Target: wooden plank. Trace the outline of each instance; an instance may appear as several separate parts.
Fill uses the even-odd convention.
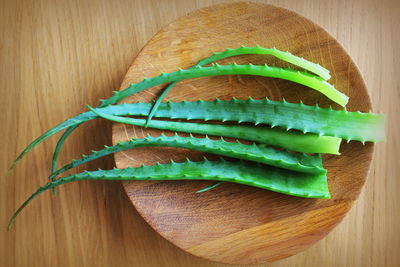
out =
[[[110,97],[111,91],[118,88],[133,59],[152,36],[168,23],[189,12],[222,1],[151,1],[147,0],[83,1],[50,0],[24,1],[5,0],[0,3],[0,87],[2,94],[0,101],[0,137],[0,170],[0,226],[0,266],[226,266],[195,257],[177,248],[153,231],[134,209],[118,183],[106,182],[83,182],[60,187],[56,200],[48,193],[37,199],[19,217],[14,228],[8,232],[4,230],[8,219],[20,203],[39,186],[45,183],[56,138],[38,147],[22,161],[10,177],[5,177],[6,170],[17,155],[32,139],[54,125],[85,110],[84,104],[96,105],[100,98]],[[400,127],[398,123],[400,112],[399,80],[397,75],[400,71],[399,52],[400,36],[396,26],[400,24],[398,1],[324,1],[295,0],[291,1],[261,1],[293,10],[322,26],[342,44],[359,67],[371,95],[374,110],[387,113],[388,142],[377,145],[372,169],[359,199],[344,220],[323,240],[300,254],[265,266],[398,266],[400,262],[399,210],[397,206],[400,170],[395,152],[399,150]],[[111,124],[99,120],[77,130],[67,142],[60,159],[63,164],[105,144],[111,144]],[[111,168],[115,163],[111,157],[86,166],[86,169]],[[105,129],[103,135],[98,129]]]

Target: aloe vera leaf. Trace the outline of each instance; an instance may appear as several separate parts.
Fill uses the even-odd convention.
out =
[[[377,142],[385,140],[384,125],[384,116],[381,114],[354,112],[349,112],[345,110],[334,110],[331,108],[322,108],[317,105],[313,106],[305,105],[302,103],[290,103],[286,101],[273,101],[268,99],[256,100],[250,98],[247,100],[239,100],[235,99],[226,101],[219,100],[211,101],[200,101],[167,102],[160,105],[155,117],[191,119],[216,120],[228,121],[247,122],[258,124],[265,124],[281,127],[285,129],[295,129],[305,133],[310,132],[320,135],[338,137],[348,141],[353,140],[364,142]],[[152,104],[148,103],[138,103],[129,105],[136,105],[137,110],[145,110]],[[129,110],[135,110],[134,106],[129,106]],[[132,115],[146,115],[142,113],[131,114]]]
[[[325,80],[329,80],[331,76],[330,77],[329,71],[318,64],[311,62],[300,57],[294,55],[288,52],[284,52],[279,50],[275,48],[264,48],[259,46],[253,47],[249,47],[244,46],[234,49],[227,49],[221,52],[215,52],[212,56],[205,58],[201,60],[195,65],[190,68],[191,70],[197,66],[203,66],[222,59],[225,58],[239,55],[250,54],[254,54],[271,55],[285,61],[302,68],[315,74],[319,76]],[[159,97],[154,103],[147,118],[146,127],[148,122],[152,119],[161,102],[172,88],[178,83],[174,82],[167,86]]]
[[[233,182],[247,185],[295,196],[311,198],[330,198],[328,187],[326,174],[312,174],[300,173],[273,167],[264,164],[256,163],[251,163],[243,161],[229,162],[222,159],[218,161],[209,161],[205,159],[204,161],[196,162],[187,161],[183,163],[176,163],[172,161],[170,164],[158,164],[151,166],[142,166],[137,168],[133,168],[91,171],[86,171],[78,174],[74,174],[48,183],[41,187],[24,202],[10,219],[8,226],[10,229],[16,217],[27,204],[36,197],[45,191],[51,188],[74,181],[91,180],[199,180],[214,180],[226,182]]]
[[[88,121],[98,118],[98,116],[92,112],[84,112],[72,118],[68,119],[45,132],[37,138],[24,149],[18,156],[12,164],[8,171],[7,176],[13,170],[18,162],[30,151],[39,144],[44,141],[48,138],[57,133],[67,128],[72,127],[76,127],[81,124]],[[122,105],[108,106],[101,109],[105,112],[116,115],[128,115],[131,111],[126,108],[130,107],[123,104]],[[53,160],[52,165],[56,165],[59,152],[63,143],[68,135],[72,134],[73,128],[67,132],[61,137],[62,141],[57,143],[57,147],[53,155]],[[150,108],[150,104],[145,111],[146,113],[142,110],[143,111],[138,110],[139,114],[148,114]]]
[[[341,139],[336,137],[322,136],[311,134],[305,134],[298,132],[282,130],[282,129],[259,126],[231,125],[208,124],[198,123],[192,123],[182,122],[153,120],[149,122],[149,127],[159,129],[200,134],[222,136],[243,139],[284,148],[289,150],[306,153],[316,153],[339,154],[339,150]],[[140,126],[144,126],[146,121],[142,119],[136,119],[111,115],[99,111],[88,106],[90,110],[102,118],[113,121]]]
[[[141,91],[147,88],[166,83],[180,81],[186,79],[209,76],[230,75],[253,75],[283,79],[298,83],[307,86],[320,92],[339,105],[345,106],[348,101],[348,97],[336,89],[335,87],[319,77],[306,72],[295,71],[295,70],[263,65],[237,65],[239,64],[221,65],[215,64],[214,66],[208,67],[204,67],[198,66],[192,69],[181,69],[175,72],[165,73],[150,79],[145,79],[141,82],[135,84],[131,84],[128,88],[120,91],[115,91],[113,96],[107,99],[102,99],[99,107],[103,107],[109,105],[114,104],[130,95]]]
[[[92,116],[94,115],[87,112],[85,112],[63,122],[50,129],[37,138],[24,149],[18,156],[12,164],[7,173],[8,176],[11,171],[12,171],[20,160],[30,151],[36,146],[51,136],[69,127],[75,126],[84,122],[97,118],[97,116]],[[58,150],[56,154],[56,160],[58,157]],[[65,140],[60,144],[62,145]],[[61,146],[59,146],[59,149],[61,149]],[[71,130],[68,135],[72,132]],[[53,153],[53,157],[54,159],[54,155]]]
[[[68,119],[52,128],[47,131],[38,137],[23,150],[18,156],[12,164],[8,171],[7,176],[13,170],[18,162],[30,151],[39,144],[55,134],[67,128],[72,127],[76,127],[81,124],[88,121],[98,118],[96,114],[92,112],[84,112],[72,118]],[[101,111],[115,115],[128,115],[132,112],[126,108],[130,108],[125,104],[103,107]],[[59,151],[66,138],[72,133],[73,129],[67,132],[61,137],[62,141],[58,143],[55,151],[53,155],[53,160],[52,165],[56,165]],[[148,114],[151,105],[148,105],[147,109],[144,111],[137,110],[138,114]]]
[[[67,138],[80,124],[77,124],[77,125],[69,127],[63,134],[60,138],[58,142],[54,151],[52,160],[51,173],[54,173],[57,169],[57,163],[59,154],[62,147],[62,146]],[[52,188],[53,195],[56,196],[56,188]]]
[[[300,57],[294,55],[289,52],[285,52],[274,48],[265,48],[260,46],[250,47],[243,46],[235,49],[227,49],[221,52],[217,52],[213,54],[213,55],[198,62],[197,65],[206,65],[224,58],[240,55],[251,54],[270,55],[304,69],[315,74],[319,76],[325,80],[329,80],[331,77],[328,70],[324,68],[320,65],[312,62]]]
[[[210,186],[207,187],[199,190],[195,192],[198,193],[202,193],[210,190],[214,188],[215,188],[223,183],[224,182],[219,181],[217,182],[216,182]]]
[[[222,139],[216,140],[209,139],[207,136],[204,138],[196,138],[192,136],[186,137],[181,137],[176,134],[172,136],[161,135],[157,137],[148,136],[142,139],[132,139],[126,142],[120,142],[114,146],[107,146],[103,149],[98,151],[92,151],[92,153],[84,156],[78,160],[74,160],[51,174],[50,179],[53,180],[62,173],[70,169],[108,155],[121,151],[142,147],[171,147],[184,148],[194,150],[251,161],[253,161],[281,168],[300,172],[311,173],[325,173],[326,171],[322,166],[322,160],[320,155],[313,156],[300,153],[293,153],[282,150],[277,150],[262,144],[258,144],[246,145],[239,142],[234,143],[226,141]]]
[[[287,103],[286,101],[256,100],[249,99],[249,100],[212,101],[182,102],[171,102],[161,103],[155,117],[214,120],[261,123],[273,126],[280,126],[287,129],[293,128],[305,132],[313,132],[319,135],[333,135],[354,140],[379,141],[384,139],[383,128],[383,116],[369,113],[369,116],[364,113],[340,111],[331,111],[314,106],[308,106],[301,104],[297,104]],[[67,128],[68,128],[99,117],[90,111],[78,115],[61,123],[44,133],[27,146],[12,164],[9,173],[21,159],[31,150],[37,145],[53,135]],[[106,114],[124,116],[128,115],[143,116],[147,115],[151,108],[151,103],[142,103],[111,105],[97,109]],[[358,132],[359,137],[351,135],[353,130]],[[343,130],[342,123],[347,126],[348,130]],[[352,127],[352,122],[357,124],[356,128]],[[323,113],[327,116],[317,116]],[[379,129],[374,133],[373,128]],[[335,127],[328,127],[334,123]],[[325,120],[330,123],[324,124]]]

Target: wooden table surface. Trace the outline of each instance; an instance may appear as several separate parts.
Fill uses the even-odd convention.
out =
[[[167,23],[195,9],[224,1],[151,1],[145,0],[83,1],[75,0],[45,1],[1,0],[0,5],[0,81],[1,98],[0,111],[1,132],[0,147],[0,266],[230,266],[210,262],[193,256],[175,247],[152,230],[137,213],[125,195],[119,182],[87,182],[73,183],[59,188],[57,199],[46,193],[37,199],[21,214],[12,230],[7,233],[5,226],[9,217],[21,202],[46,181],[53,149],[57,139],[53,138],[33,150],[17,167],[11,176],[5,177],[7,168],[26,145],[45,130],[67,118],[86,110],[84,104],[97,105],[98,99],[107,97],[118,88],[131,62],[148,40]],[[387,142],[377,145],[370,175],[358,201],[340,225],[324,239],[303,253],[265,266],[400,266],[400,212],[398,196],[400,185],[400,164],[396,164],[396,153],[399,149],[400,125],[400,53],[396,46],[400,44],[400,1],[289,1],[261,1],[293,10],[321,25],[342,44],[359,67],[372,97],[374,111],[384,112],[387,117]],[[81,127],[67,142],[60,159],[64,163],[104,144],[111,144],[111,123],[98,120]],[[113,158],[109,157],[87,165],[86,169],[111,168],[114,164]]]

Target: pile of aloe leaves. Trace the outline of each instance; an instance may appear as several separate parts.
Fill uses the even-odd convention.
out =
[[[152,78],[148,78],[125,89],[114,93],[110,98],[101,100],[100,105],[94,108],[88,106],[89,110],[65,121],[52,128],[33,141],[17,158],[10,168],[10,172],[24,156],[37,145],[58,132],[65,130],[56,145],[51,166],[50,182],[41,187],[24,202],[11,218],[8,226],[11,227],[16,217],[30,201],[48,189],[52,189],[54,194],[57,186],[74,181],[87,180],[210,180],[218,182],[210,187],[197,191],[203,192],[215,187],[222,182],[234,182],[295,196],[310,198],[330,198],[327,179],[327,170],[323,167],[321,154],[330,154],[339,155],[341,141],[377,142],[385,140],[383,114],[348,112],[345,107],[349,98],[328,82],[330,75],[328,70],[317,64],[275,48],[251,47],[242,47],[235,49],[228,49],[201,60],[189,69],[180,69],[176,72],[164,73]],[[319,92],[345,109],[339,110],[290,102],[266,99],[224,100],[205,101],[161,102],[177,82],[186,79],[218,75],[252,75],[284,79],[292,82],[301,84]],[[57,169],[58,157],[64,142],[73,131],[83,123],[97,118],[101,118],[121,123],[159,129],[191,133],[188,137],[160,135],[156,137],[148,136],[142,139],[133,139],[90,153]],[[135,168],[89,171],[60,177],[65,171],[99,158],[118,152],[139,147],[175,147],[211,153],[221,156],[219,160],[210,161],[205,158],[201,162],[186,161],[182,163],[157,164]],[[244,54],[270,55],[304,70],[302,71],[265,65],[239,64],[219,65],[213,63],[221,59]],[[154,86],[170,83],[154,103],[117,104],[118,102],[131,95]],[[169,120],[152,120],[153,117],[170,119],[203,120],[204,123],[185,122]],[[228,142],[222,137],[227,137],[251,141],[251,145],[240,142]],[[208,124],[208,120],[237,122],[235,124]],[[205,138],[196,138],[191,134],[204,134]],[[132,118],[132,116],[145,116],[145,119]],[[207,136],[220,136],[220,139],[212,139]],[[221,157],[229,157],[237,160],[226,160]]]

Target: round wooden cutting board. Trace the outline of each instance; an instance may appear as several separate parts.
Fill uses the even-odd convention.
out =
[[[278,260],[298,253],[324,237],[340,222],[358,196],[367,176],[372,157],[373,145],[352,142],[342,144],[340,156],[324,155],[324,165],[328,170],[329,189],[333,198],[329,200],[309,199],[289,196],[238,184],[226,183],[204,193],[195,192],[213,183],[204,181],[124,182],[124,188],[132,203],[147,222],[159,233],[177,246],[192,254],[214,261],[236,264],[251,264]],[[154,36],[142,50],[131,66],[122,84],[121,89],[146,77],[154,77],[163,72],[173,72],[180,68],[188,68],[201,59],[228,48],[236,48],[242,45],[251,46],[275,47],[320,64],[331,71],[330,83],[350,97],[348,110],[368,112],[371,108],[371,103],[363,80],[353,61],[336,40],[320,27],[309,20],[291,11],[263,4],[241,2],[213,6],[195,11],[171,23]],[[307,104],[317,104],[326,107],[340,108],[318,92],[294,83],[277,79],[251,76],[220,76],[194,79],[181,82],[172,90],[166,100],[176,101],[211,100],[218,98],[225,100],[233,98],[245,99],[250,96],[257,99],[268,97],[274,100],[286,100],[297,103],[301,100]],[[117,168],[124,168],[143,164],[151,165],[157,162],[166,163],[170,160],[181,162],[187,157],[193,160],[201,160],[203,153],[173,148],[144,148],[117,153],[115,157]],[[113,142],[143,137],[147,134],[159,135],[161,131],[119,124],[113,126]],[[235,62],[242,63],[264,64],[293,67],[269,56],[247,55],[223,60],[220,64]],[[125,102],[148,102],[156,99],[164,87],[159,86],[128,97]],[[206,155],[211,159],[216,156]]]

